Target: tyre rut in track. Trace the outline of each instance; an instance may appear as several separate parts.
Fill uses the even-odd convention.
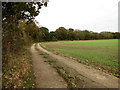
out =
[[[36,51],[35,46],[35,44],[33,44],[30,50],[32,56],[33,64],[33,68],[35,80],[36,86],[35,84],[36,88],[67,88],[67,84],[63,78],[57,73],[56,69],[52,68],[48,63],[44,62],[45,58],[44,58],[40,55],[38,51]]]

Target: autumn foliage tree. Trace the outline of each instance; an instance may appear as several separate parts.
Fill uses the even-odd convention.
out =
[[[43,2],[39,1],[41,2],[2,2],[2,25],[3,29],[2,34],[3,39],[2,41],[3,45],[2,49],[3,53],[3,62],[7,63],[7,61],[9,58],[10,54],[12,54],[17,53],[22,46],[23,45],[22,40],[23,42],[23,35],[26,35],[24,34],[22,29],[24,29],[24,27],[22,28],[19,27],[19,22],[22,20],[28,23],[31,22],[33,22],[35,17],[41,12],[39,11],[43,5],[46,6],[47,6],[47,2]]]
[[[66,40],[67,38],[67,29],[66,29],[63,27],[58,27],[60,28],[56,29],[55,34],[56,32],[56,36],[58,40]]]

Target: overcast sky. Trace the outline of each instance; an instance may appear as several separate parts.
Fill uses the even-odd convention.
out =
[[[115,32],[118,31],[118,1],[120,1],[120,0],[49,0],[48,5],[47,7],[42,7],[40,14],[36,17],[36,20],[40,23],[38,24],[48,28],[50,31],[54,31],[61,26],[66,28],[66,29],[70,28],[83,30],[87,30],[96,32],[107,31]]]

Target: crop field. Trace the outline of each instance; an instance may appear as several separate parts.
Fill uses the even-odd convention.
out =
[[[88,40],[84,41],[63,41],[51,42],[47,42],[40,44],[45,48],[53,51],[57,51],[57,52],[65,54],[76,58],[77,61],[81,63],[84,62],[84,64],[91,65],[93,65],[93,67],[99,67],[99,68],[107,70],[109,72],[113,73],[117,73],[118,69],[118,40]]]

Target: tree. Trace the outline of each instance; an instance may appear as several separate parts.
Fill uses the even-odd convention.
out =
[[[110,32],[101,32],[100,35],[101,39],[113,39],[113,34]]]
[[[25,31],[28,36],[31,37],[34,42],[39,42],[40,40],[41,37],[42,39],[42,32],[41,34],[39,27],[34,23],[36,22],[32,22],[28,24],[27,24],[25,28]]]
[[[19,27],[19,22],[20,20],[24,20],[28,22],[30,22],[34,21],[35,16],[36,16],[41,12],[39,11],[43,5],[46,6],[47,6],[47,3],[45,2],[2,2],[2,25],[3,29],[2,34],[3,38],[2,41],[3,45],[2,49],[3,53],[2,52],[3,56],[4,61],[3,59],[4,62],[5,60],[5,56],[8,60],[9,56],[10,52],[11,53],[15,54],[13,53],[17,53],[22,46],[21,44],[23,44],[20,42],[24,41],[21,39],[23,38],[21,32],[22,34],[22,30]]]
[[[85,40],[85,36],[84,32],[79,30],[78,32],[79,34],[79,40]]]
[[[116,33],[111,33],[113,34],[113,38],[116,39],[120,39],[120,33],[118,32],[114,32]]]
[[[74,29],[70,28],[68,30],[68,34],[67,39],[70,40],[75,40],[75,34]]]
[[[48,28],[44,27],[42,27],[41,26],[40,31],[42,35],[42,40],[45,41],[49,41],[50,39],[49,32]]]
[[[67,38],[67,29],[66,29],[63,27],[59,27],[58,30],[57,28],[55,32],[58,40],[66,40]]]
[[[70,28],[69,27],[68,32],[74,32],[74,29]]]
[[[52,31],[48,34],[50,34],[50,40],[53,41],[57,41],[56,34],[54,31]]]
[[[23,21],[24,19],[28,21],[28,20],[31,21],[32,19],[32,22],[35,17],[36,16],[40,13],[39,8],[40,10],[42,5],[43,7],[43,4],[46,6],[44,3],[40,2],[3,2],[2,5],[2,10],[3,22],[9,22],[7,23],[12,22],[19,22],[17,21],[22,19]]]
[[[85,40],[87,40],[91,39],[90,34],[91,33],[87,30],[86,30],[84,31],[83,31],[85,36]]]

